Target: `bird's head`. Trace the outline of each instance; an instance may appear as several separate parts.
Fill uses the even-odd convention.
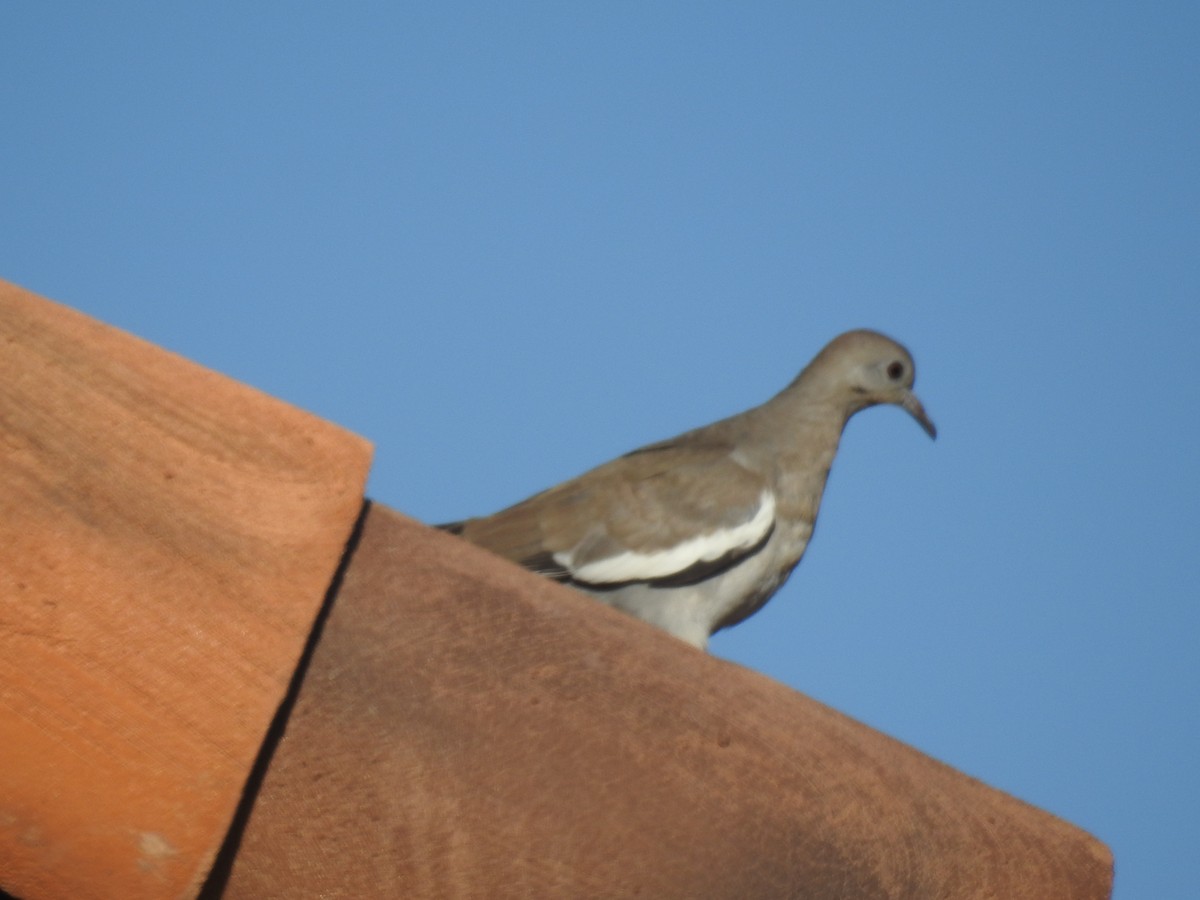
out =
[[[936,428],[913,390],[915,366],[911,355],[904,346],[882,334],[868,330],[855,330],[839,335],[822,350],[796,381],[809,380],[819,392],[835,402],[842,404],[848,416],[862,409],[879,404],[892,404],[906,410],[931,438],[936,438]]]

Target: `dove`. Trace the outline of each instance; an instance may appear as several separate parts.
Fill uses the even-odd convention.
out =
[[[760,405],[714,423],[632,451],[493,514],[437,526],[502,557],[654,625],[702,650],[713,633],[741,622],[762,608],[798,565],[812,537],[826,483],[846,422],[859,411],[881,404],[895,405],[908,412],[932,439],[937,430],[914,391],[915,365],[906,347],[872,330],[853,330],[832,339],[787,387]]]

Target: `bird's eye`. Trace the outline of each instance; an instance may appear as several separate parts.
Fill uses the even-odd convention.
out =
[[[894,361],[888,365],[886,372],[887,375],[890,380],[895,381],[899,380],[904,374],[905,368],[902,362],[898,361]]]

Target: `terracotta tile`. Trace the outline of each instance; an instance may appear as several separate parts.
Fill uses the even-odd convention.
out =
[[[1110,896],[1112,863],[1108,849],[1089,835],[756,673],[696,651],[672,637],[375,504],[369,513],[248,825],[225,896],[234,900],[292,896],[441,898],[609,897],[680,898],[1031,898],[1092,900]]]
[[[24,898],[175,897],[193,895],[220,843],[272,716],[281,700],[360,509],[370,450],[365,440],[88,317],[0,281],[0,886]]]

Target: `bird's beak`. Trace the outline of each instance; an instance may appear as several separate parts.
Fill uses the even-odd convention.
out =
[[[936,439],[937,433],[936,427],[927,414],[921,402],[913,392],[905,391],[899,405],[911,415],[932,439]]]

